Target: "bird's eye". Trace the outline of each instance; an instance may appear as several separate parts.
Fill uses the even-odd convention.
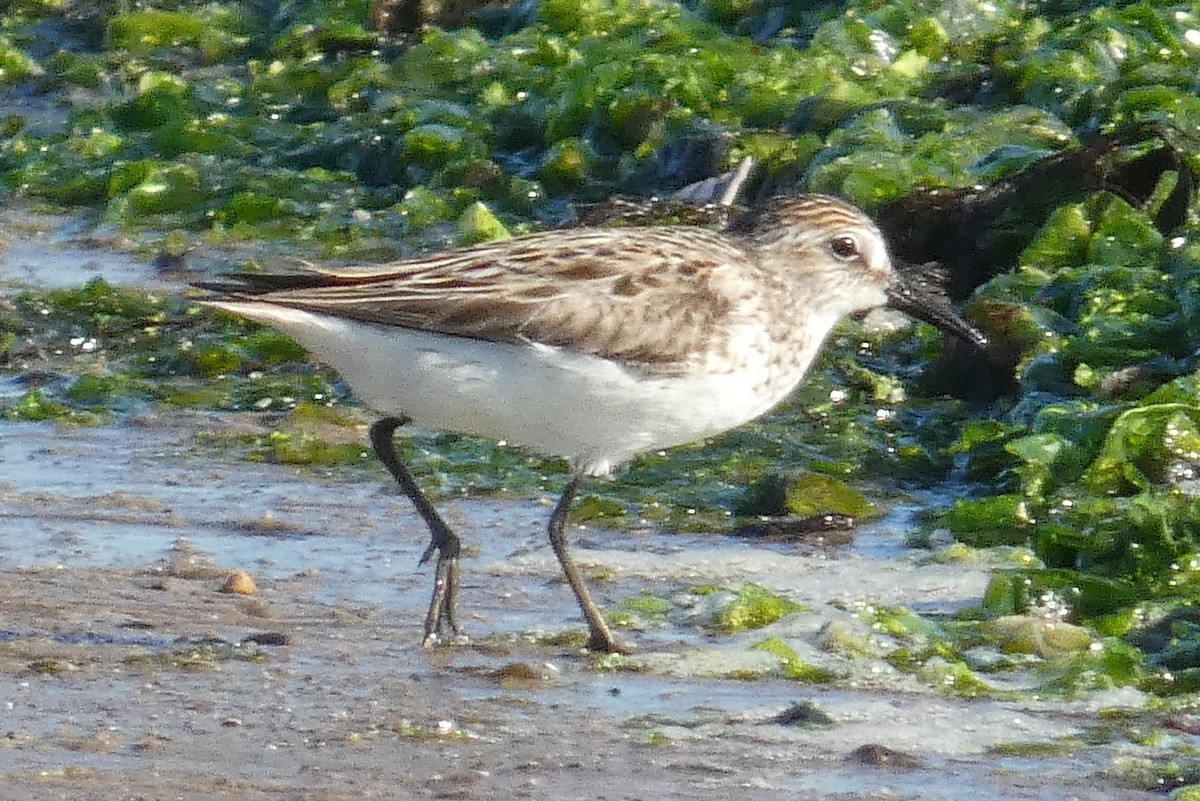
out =
[[[831,239],[829,243],[830,249],[834,255],[843,260],[850,260],[860,255],[860,253],[857,240],[853,236],[847,235],[841,235]]]

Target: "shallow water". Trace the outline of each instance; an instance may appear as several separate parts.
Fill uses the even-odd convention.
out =
[[[79,286],[94,278],[102,278],[111,284],[126,284],[157,288],[168,286],[144,257],[90,238],[91,226],[83,221],[36,213],[20,207],[9,206],[0,211],[4,229],[3,252],[0,256],[0,281],[14,287],[30,285],[46,288],[62,288]]]

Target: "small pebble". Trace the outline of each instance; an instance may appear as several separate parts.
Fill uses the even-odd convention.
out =
[[[221,590],[222,592],[243,595],[253,595],[257,594],[257,587],[252,577],[248,574],[240,570],[229,575]]]

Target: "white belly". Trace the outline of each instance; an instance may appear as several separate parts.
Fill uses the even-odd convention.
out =
[[[766,397],[761,392],[766,359],[752,361],[747,368],[736,372],[650,377],[603,359],[545,345],[504,344],[365,323],[278,306],[248,302],[220,302],[213,305],[283,330],[339,373],[365,403],[381,413],[407,417],[426,428],[480,435],[529,448],[545,455],[564,457],[589,475],[603,475],[638,453],[692,442],[735,427],[761,415],[789,394],[803,376],[775,383]]]

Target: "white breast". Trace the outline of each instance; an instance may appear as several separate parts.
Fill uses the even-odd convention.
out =
[[[753,353],[741,359],[737,371],[708,373],[700,369],[681,375],[651,377],[605,359],[540,344],[503,344],[360,322],[268,304],[230,301],[212,304],[287,332],[322,361],[337,370],[365,403],[381,413],[409,417],[419,425],[440,430],[480,435],[527,447],[544,455],[564,457],[589,475],[603,475],[638,453],[692,442],[741,425],[771,409],[801,381],[802,372],[767,382],[767,358]],[[808,346],[815,352],[821,339]]]

